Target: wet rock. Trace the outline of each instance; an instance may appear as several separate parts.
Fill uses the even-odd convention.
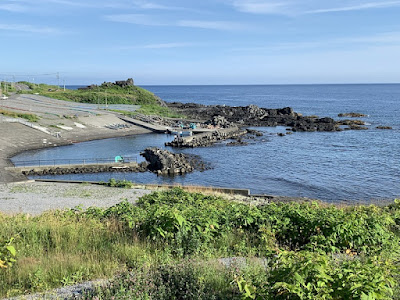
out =
[[[253,135],[258,137],[263,136],[263,133],[259,131],[251,129],[246,129],[247,133],[248,134]]]
[[[378,126],[375,128],[385,130],[389,130],[393,128],[390,126]]]
[[[194,168],[187,159],[186,155],[179,153],[172,153],[169,151],[160,149],[155,147],[147,148],[140,154],[149,162],[148,169],[151,171],[156,173],[160,175],[171,175],[182,174],[192,172]]]
[[[367,115],[366,114],[351,112],[349,113],[342,113],[338,114],[338,117],[367,117]]]
[[[240,138],[238,138],[234,141],[230,142],[225,145],[230,146],[243,146],[248,145],[248,143],[244,141]]]
[[[349,126],[349,129],[352,130],[368,130],[368,127],[365,127],[354,124],[353,124]]]
[[[339,125],[349,125],[347,126],[356,125],[365,125],[365,122],[361,120],[351,120],[345,119],[347,120],[343,120],[337,121],[338,126]]]

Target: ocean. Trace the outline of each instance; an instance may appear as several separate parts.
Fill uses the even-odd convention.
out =
[[[229,147],[221,144],[212,147],[191,149],[168,149],[173,151],[200,155],[202,159],[211,165],[212,169],[176,177],[163,177],[150,173],[135,174],[117,173],[51,176],[45,178],[108,181],[111,177],[130,180],[141,183],[178,183],[182,184],[246,188],[250,189],[251,193],[316,198],[328,201],[375,201],[400,198],[400,84],[339,84],[335,85],[272,85],[176,86],[142,86],[169,102],[175,101],[208,104],[223,104],[233,106],[245,106],[251,104],[267,108],[280,108],[290,106],[298,113],[338,119],[338,113],[358,112],[369,116],[361,119],[368,123],[369,130],[333,132],[299,132],[279,138],[278,133],[287,131],[283,127],[269,128],[256,128],[264,133],[264,137],[249,141],[249,145]],[[87,142],[75,145],[29,152],[18,155],[13,160],[104,157],[119,155],[139,157],[139,152],[149,146],[163,147],[164,142],[171,140],[171,136],[159,134],[144,135]],[[393,127],[393,130],[380,130],[375,128],[380,125]]]

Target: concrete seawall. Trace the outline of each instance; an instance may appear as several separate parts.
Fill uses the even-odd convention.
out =
[[[227,194],[234,194],[244,196],[246,197],[251,196],[249,189],[226,188],[220,187],[216,187],[194,186],[170,185],[158,184],[146,184],[132,183],[139,187],[143,187],[147,189],[155,189],[159,188],[161,189],[182,188],[183,190],[187,190],[199,192],[215,192]],[[41,179],[36,179],[35,182],[41,182],[64,183],[85,183],[98,185],[102,185],[105,183],[90,181],[83,181],[63,180]],[[263,197],[267,197],[264,194]],[[257,195],[260,197],[262,195]]]
[[[8,167],[5,169],[9,172],[12,172],[16,174],[33,175],[53,175],[72,174],[89,173],[112,172],[144,172],[148,169],[144,166],[135,162],[129,163],[111,163],[95,164],[57,165],[53,166],[49,165],[45,166],[35,166],[13,167]]]

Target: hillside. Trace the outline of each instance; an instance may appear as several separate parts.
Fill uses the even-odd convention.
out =
[[[169,116],[171,114],[170,110],[162,100],[151,92],[140,87],[134,85],[132,79],[125,80],[127,81],[105,82],[100,85],[92,85],[77,90],[63,89],[58,86],[43,84],[35,84],[28,82],[19,82],[28,86],[29,86],[30,90],[19,91],[18,93],[25,93],[38,94],[52,98],[61,100],[72,101],[81,103],[104,104],[120,104],[139,105],[142,107],[138,112],[146,114],[153,114],[165,116]]]

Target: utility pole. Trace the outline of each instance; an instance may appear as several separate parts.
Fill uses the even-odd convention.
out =
[[[65,79],[63,79],[63,87],[64,93],[66,89],[65,86]]]
[[[105,91],[105,98],[106,110],[108,106],[107,105],[107,91]]]

